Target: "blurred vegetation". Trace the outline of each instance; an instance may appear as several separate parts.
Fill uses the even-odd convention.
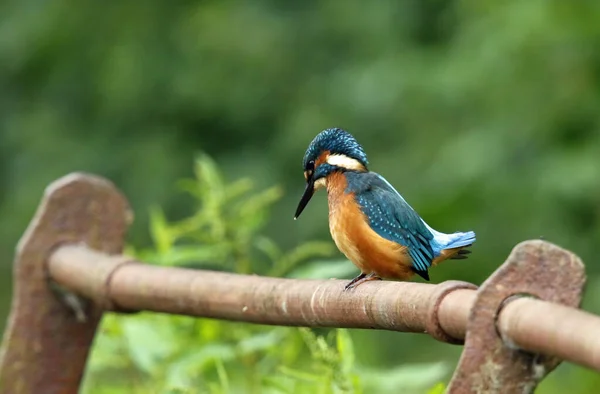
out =
[[[129,197],[137,216],[128,241],[157,264],[213,264],[224,269],[290,275],[304,271],[316,277],[346,267],[348,278],[356,272],[334,249],[334,258],[309,259],[308,249],[294,249],[310,240],[329,242],[325,196],[319,193],[298,222],[290,220],[303,186],[300,162],[306,146],[318,131],[333,126],[348,128],[365,147],[373,169],[386,177],[435,229],[446,231],[474,229],[479,237],[469,260],[444,264],[431,273],[433,283],[452,278],[479,283],[501,263],[518,241],[541,237],[577,252],[587,262],[588,280],[584,308],[600,314],[600,267],[593,263],[600,232],[600,2],[593,0],[478,0],[332,1],[215,1],[139,4],[130,0],[115,3],[10,1],[0,2],[0,255],[0,314],[5,316],[10,300],[10,265],[15,245],[34,212],[46,184],[70,171],[90,171],[111,178]],[[192,159],[200,150],[212,156],[229,179],[249,178],[265,193],[258,201],[271,203],[271,221],[238,213],[234,221],[197,223],[189,214],[198,200],[174,192],[176,180],[190,177]],[[460,348],[437,343],[424,336],[354,330],[350,333],[361,370],[383,371],[417,363],[456,362]],[[600,384],[599,375],[564,364],[544,382],[539,393],[588,393]],[[127,318],[116,318],[104,328],[125,331]],[[191,228],[196,230],[185,247],[172,242]],[[297,348],[309,354],[301,333],[281,331],[300,342]],[[245,339],[266,332],[243,328]],[[290,367],[305,372],[311,368],[289,361]],[[228,192],[245,191],[241,183]],[[165,217],[173,218],[177,225],[166,225]],[[156,236],[167,228],[172,234]]]

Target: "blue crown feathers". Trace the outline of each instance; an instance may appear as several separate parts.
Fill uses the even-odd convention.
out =
[[[351,134],[344,130],[339,128],[329,128],[319,133],[310,144],[303,159],[303,165],[305,169],[308,163],[317,159],[320,154],[324,151],[328,151],[332,154],[341,154],[357,160],[366,168],[368,163],[367,157],[362,147]]]

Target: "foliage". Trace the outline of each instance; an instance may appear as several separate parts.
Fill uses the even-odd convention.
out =
[[[453,278],[480,284],[503,261],[517,242],[541,236],[579,254],[587,264],[588,282],[583,308],[600,314],[600,265],[594,264],[600,231],[600,179],[598,172],[600,144],[600,2],[596,0],[435,0],[366,2],[362,0],[239,1],[146,2],[141,10],[138,2],[8,1],[0,2],[0,282],[0,315],[5,316],[10,304],[10,263],[18,240],[33,215],[45,186],[70,171],[88,171],[108,177],[124,191],[137,216],[128,240],[139,248],[139,255],[161,264],[195,264],[212,269],[238,269],[235,254],[253,251],[240,268],[265,273],[318,277],[354,275],[353,267],[343,261],[323,263],[319,259],[295,257],[291,250],[309,240],[329,240],[323,194],[318,193],[297,223],[290,220],[303,186],[300,162],[309,140],[323,128],[340,126],[355,134],[368,153],[372,169],[384,175],[432,226],[442,231],[475,230],[478,237],[469,260],[443,264],[430,273],[434,283]],[[259,231],[272,241],[240,242],[239,249],[229,241],[210,248],[195,242],[173,244],[176,254],[145,253],[151,240],[147,230],[165,218],[186,217],[196,201],[172,192],[173,180],[191,176],[190,159],[199,149],[212,155],[225,175],[250,177],[258,189],[275,184],[282,185],[271,197],[282,197],[269,208],[273,218]],[[376,369],[413,363],[456,362],[461,348],[441,345],[422,336],[360,331],[352,333],[361,364]],[[565,364],[544,381],[539,393],[586,393],[600,384],[599,375]],[[222,230],[217,222],[210,222],[213,233],[202,235],[213,238]],[[228,234],[226,239],[243,241],[245,234]],[[223,258],[221,266],[211,267],[214,256]]]
[[[285,254],[272,239],[257,233],[265,224],[267,217],[267,209],[282,196],[281,187],[272,187],[252,195],[247,194],[254,187],[251,179],[243,178],[231,184],[225,184],[213,161],[208,156],[202,155],[195,163],[195,179],[181,181],[179,185],[197,201],[196,211],[194,215],[174,223],[167,223],[164,213],[158,208],[151,209],[151,234],[156,248],[150,251],[130,252],[138,254],[142,259],[163,265],[187,265],[200,266],[220,262],[213,268],[244,273],[260,273],[273,276],[280,276],[290,271],[299,263],[311,257],[332,255],[333,247],[330,242],[308,242],[298,246]],[[261,266],[252,264],[253,259],[263,262]]]
[[[443,365],[407,366],[389,371],[370,371],[357,367],[353,341],[347,329],[336,329],[322,335],[305,328],[271,327],[213,320],[142,313],[135,316],[109,314],[103,321],[94,346],[84,385],[84,392],[91,394],[118,393],[212,393],[217,394],[234,392],[255,393],[339,393],[386,392],[390,389],[417,390],[430,386],[448,371]],[[154,248],[137,251],[129,250],[141,259],[162,265],[185,265],[198,267],[213,263],[212,268],[248,273],[262,270],[264,274],[287,273],[303,260],[331,255],[331,243],[309,242],[284,253],[268,238],[259,234],[267,218],[269,208],[281,194],[279,188],[270,188],[257,193],[250,193],[252,185],[246,178],[227,185],[209,156],[200,156],[195,165],[196,179],[181,182],[182,188],[197,200],[197,210],[189,217],[170,223],[158,208],[153,209],[151,224]],[[270,260],[267,269],[256,261]]]

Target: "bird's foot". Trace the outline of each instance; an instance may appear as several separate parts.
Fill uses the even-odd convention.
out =
[[[373,273],[367,274],[362,273],[356,277],[349,282],[344,288],[345,291],[355,288],[361,284],[369,281],[376,280],[381,280],[383,279]]]
[[[367,275],[368,274],[362,273],[361,273],[350,281],[344,288],[344,290],[348,290],[354,286],[356,282],[357,282],[364,279]]]

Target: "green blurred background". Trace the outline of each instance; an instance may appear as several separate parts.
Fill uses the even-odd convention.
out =
[[[600,1],[512,0],[310,1],[193,1],[171,3],[154,1],[86,2],[23,0],[0,3],[0,239],[0,316],[6,316],[11,296],[11,264],[16,243],[32,217],[44,189],[53,180],[72,171],[89,171],[112,179],[129,198],[137,217],[128,242],[139,247],[149,244],[148,213],[150,205],[161,205],[170,217],[179,218],[191,210],[190,201],[176,191],[175,182],[192,174],[194,157],[201,151],[210,155],[230,180],[248,176],[262,187],[281,185],[285,194],[272,211],[266,233],[285,249],[311,239],[329,240],[325,192],[318,194],[298,222],[291,219],[303,186],[301,160],[308,143],[322,128],[341,127],[353,133],[366,150],[373,170],[383,174],[433,227],[444,232],[473,229],[479,236],[470,259],[444,264],[430,273],[434,283],[453,278],[480,283],[506,258],[513,246],[522,240],[542,237],[578,253],[587,264],[588,283],[584,308],[600,314],[600,272],[593,254],[600,238]],[[360,361],[374,367],[441,360],[456,362],[461,348],[440,344],[425,336],[380,332],[351,331]],[[539,392],[591,393],[600,382],[598,375],[570,365],[562,365]]]

